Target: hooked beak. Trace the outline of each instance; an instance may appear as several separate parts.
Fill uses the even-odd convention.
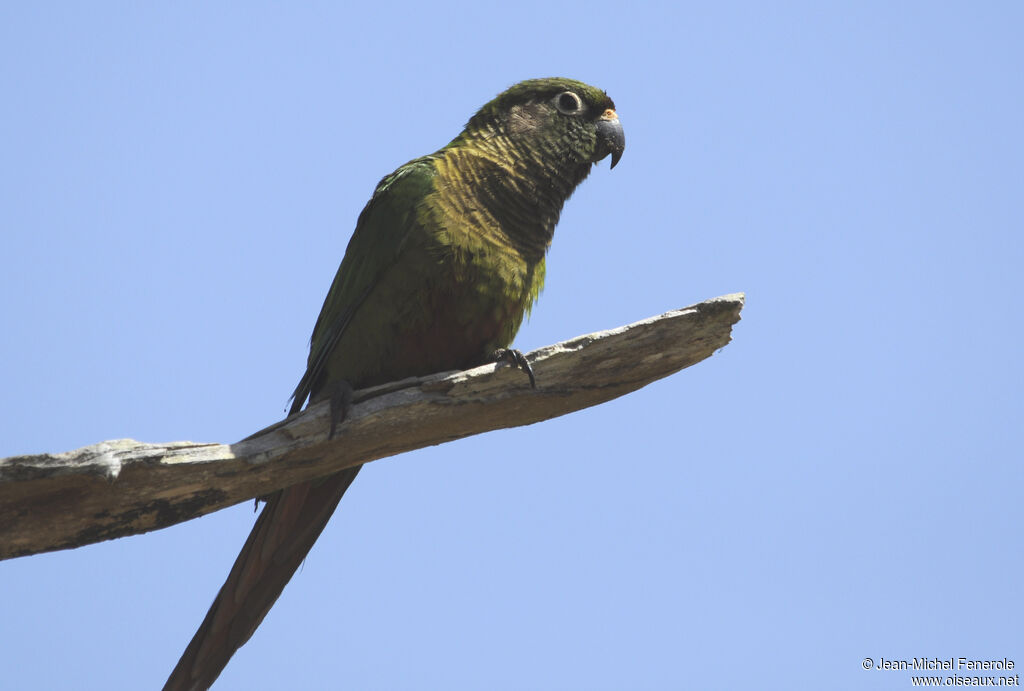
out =
[[[595,163],[610,154],[612,158],[610,167],[614,168],[620,159],[625,147],[625,140],[623,128],[614,109],[608,108],[599,118],[596,125],[598,140],[595,155]]]

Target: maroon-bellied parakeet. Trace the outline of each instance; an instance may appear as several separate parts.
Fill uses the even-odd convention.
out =
[[[453,141],[435,153],[411,161],[381,180],[360,216],[313,331],[307,369],[293,395],[292,415],[306,403],[329,399],[339,408],[344,405],[342,392],[413,376],[480,365],[510,345],[524,317],[542,289],[545,273],[545,256],[564,203],[597,162],[610,155],[613,168],[624,151],[624,135],[611,99],[601,90],[575,80],[553,78],[521,81],[482,107]],[[328,477],[292,486],[271,495],[208,614],[167,681],[165,689],[200,689],[210,687],[236,650],[251,637],[320,534],[360,467],[354,467]]]

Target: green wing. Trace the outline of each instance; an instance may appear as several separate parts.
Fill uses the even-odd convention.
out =
[[[436,169],[433,163],[434,156],[426,156],[409,162],[381,180],[357,221],[356,227],[314,327],[306,370],[292,395],[290,415],[299,412],[307,398],[315,397],[323,384],[322,379],[331,356],[355,315],[378,285],[384,272],[396,265],[409,237],[418,225],[417,211],[434,187]]]

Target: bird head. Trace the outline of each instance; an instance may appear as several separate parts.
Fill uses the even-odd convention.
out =
[[[479,144],[481,139],[496,139],[508,144],[526,160],[544,161],[548,165],[575,169],[584,176],[591,165],[611,155],[611,168],[619,162],[625,147],[624,133],[612,100],[604,91],[579,81],[562,78],[546,78],[523,81],[509,88],[481,108],[467,124],[463,133],[453,144],[465,137],[472,138]]]

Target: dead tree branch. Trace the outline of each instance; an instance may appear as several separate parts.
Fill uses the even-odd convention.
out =
[[[327,441],[329,407],[323,402],[234,444],[179,442],[151,445],[126,439],[108,441],[64,453],[0,458],[0,559],[68,548],[162,528],[350,466],[492,430],[530,424],[608,401],[705,359],[729,343],[732,325],[738,322],[744,295],[735,293],[608,331],[593,333],[533,351],[527,355],[536,373],[538,388],[530,390],[526,377],[505,365],[493,365],[405,380],[356,392],[354,403],[335,439]]]

